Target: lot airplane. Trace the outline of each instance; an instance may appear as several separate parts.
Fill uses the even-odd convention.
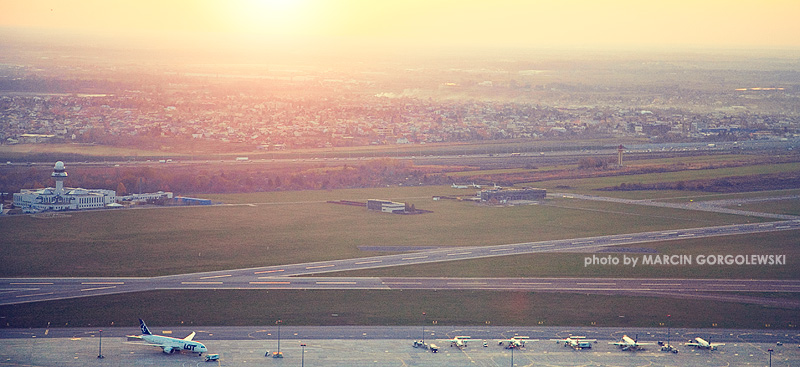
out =
[[[596,339],[588,339],[584,336],[570,336],[565,339],[552,339],[559,343],[563,343],[564,347],[571,347],[577,350],[584,349],[588,349],[592,348],[592,343],[596,343]]]
[[[200,357],[205,352],[207,352],[205,345],[199,342],[193,341],[193,337],[197,334],[193,332],[186,337],[182,339],[152,334],[142,319],[139,319],[142,335],[136,337],[142,339],[151,345],[162,348],[164,353],[169,354],[176,352],[185,351],[193,353],[199,353]]]
[[[629,350],[633,351],[638,350],[642,350],[644,349],[639,347],[649,345],[655,345],[655,343],[638,343],[638,334],[635,340],[631,338],[626,335],[623,335],[622,340],[618,342],[608,343],[617,346],[624,351]]]
[[[511,338],[499,341],[498,345],[503,345],[507,349],[520,349],[524,347],[526,342],[531,338],[527,336],[515,336]]]
[[[716,350],[718,346],[723,346],[726,344],[722,343],[712,343],[705,340],[697,336],[694,340],[684,344],[684,345],[689,346],[693,346],[699,349]]]
[[[459,348],[460,349],[466,347],[467,347],[467,342],[471,340],[471,336],[456,336],[452,339],[448,339],[452,348],[454,346]]]

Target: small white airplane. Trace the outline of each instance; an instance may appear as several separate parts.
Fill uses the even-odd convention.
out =
[[[594,339],[588,339],[584,336],[574,336],[570,335],[570,336],[564,339],[552,339],[559,343],[563,343],[564,347],[571,347],[577,350],[584,349],[588,349],[592,348],[592,343],[594,343],[598,340]]]
[[[467,342],[472,340],[470,336],[456,336],[452,339],[449,339],[450,345],[452,347],[457,347],[460,349],[466,347],[467,347]]]
[[[500,340],[497,344],[503,346],[507,349],[520,349],[524,347],[526,342],[531,338],[527,336],[515,336],[509,339]]]
[[[459,185],[455,183],[454,182],[451,186],[451,188],[462,189],[466,189],[470,187],[467,185]]]
[[[624,351],[629,350],[633,351],[638,350],[642,350],[644,349],[639,347],[643,346],[648,345],[655,345],[655,343],[642,343],[638,342],[638,335],[635,340],[631,338],[626,335],[623,335],[622,340],[618,342],[613,342],[608,344],[616,345]]]
[[[170,354],[175,352],[186,351],[193,353],[199,353],[200,357],[205,352],[207,352],[207,348],[204,344],[192,340],[197,333],[193,332],[186,337],[182,339],[152,334],[142,319],[139,319],[142,335],[136,337],[141,339],[154,346],[162,348],[164,353]]]
[[[693,346],[699,349],[716,350],[718,346],[723,346],[726,344],[722,343],[712,343],[705,340],[697,336],[694,340],[684,344],[684,345],[689,346]]]

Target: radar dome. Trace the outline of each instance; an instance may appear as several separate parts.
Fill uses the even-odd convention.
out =
[[[57,170],[63,170],[65,169],[64,164],[62,161],[56,161],[54,169]]]

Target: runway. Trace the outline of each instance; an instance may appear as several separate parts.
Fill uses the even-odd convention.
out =
[[[490,246],[437,249],[401,254],[231,270],[142,278],[0,278],[0,305],[4,305],[163,289],[482,289],[563,292],[631,294],[732,300],[775,306],[775,300],[738,296],[723,296],[708,294],[715,292],[799,292],[798,281],[759,280],[617,279],[518,278],[513,279],[479,278],[460,279],[444,278],[303,278],[302,276],[354,270],[525,254],[550,252],[591,251],[613,246],[705,237],[759,233],[800,229],[800,220],[784,221],[671,230]],[[781,301],[783,307],[799,308],[797,302]]]

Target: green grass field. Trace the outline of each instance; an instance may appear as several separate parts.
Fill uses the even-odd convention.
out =
[[[764,221],[756,218],[684,210],[556,198],[535,206],[492,207],[448,200],[432,201],[433,195],[472,196],[475,190],[460,190],[447,187],[394,187],[374,189],[284,192],[203,196],[231,205],[69,213],[67,218],[41,219],[25,216],[0,218],[2,277],[55,276],[148,276],[371,256],[383,253],[360,251],[359,246],[390,245],[419,246],[477,246]],[[741,304],[684,300],[638,297],[487,291],[160,291],[0,307],[0,314],[9,326],[84,325],[133,325],[140,316],[160,325],[176,325],[184,322],[202,325],[267,325],[279,317],[291,324],[322,325],[413,325],[422,309],[441,324],[550,325],[655,326],[665,313],[671,313],[676,327],[794,328],[798,321],[797,311]],[[676,241],[627,246],[652,248],[663,254],[786,254],[789,265],[774,267],[653,266],[633,269],[625,268],[583,267],[584,254],[538,254],[350,272],[345,275],[428,276],[471,276],[682,277],[799,279],[797,231]],[[550,181],[535,185],[554,191],[571,191],[610,196],[687,200],[691,198],[728,198],[737,196],[678,191],[597,193],[591,189],[626,182],[654,182],[798,170],[799,164],[777,165],[578,180]],[[368,212],[365,208],[324,203],[328,200],[365,201],[374,197],[407,202],[434,213],[404,216]],[[798,214],[798,200],[744,204],[741,209]],[[797,295],[769,295],[797,300]],[[747,193],[740,196],[757,197],[764,193]],[[558,189],[561,184],[574,189]],[[582,312],[569,312],[578,306]]]
[[[491,207],[447,200],[432,201],[430,193],[464,191],[437,187],[367,190],[320,191],[219,196],[214,197],[253,205],[163,208],[140,210],[98,211],[74,213],[68,218],[41,219],[25,216],[0,219],[0,230],[4,235],[4,250],[0,256],[3,265],[0,275],[5,277],[40,276],[148,276],[371,256],[376,254],[359,250],[359,246],[390,245],[417,246],[476,246],[595,236],[599,235],[741,223],[754,219],[729,215],[642,206],[560,199],[548,201],[546,205]],[[371,212],[364,208],[324,203],[326,199],[366,200],[375,197],[408,201],[418,208],[434,211],[428,214],[402,216]]]

